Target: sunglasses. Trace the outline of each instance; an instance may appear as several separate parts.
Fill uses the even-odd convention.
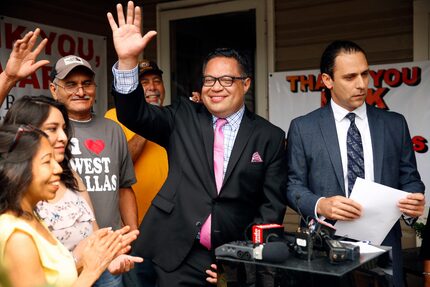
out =
[[[8,153],[12,152],[14,150],[23,134],[28,133],[36,132],[38,133],[42,133],[39,129],[31,125],[20,125],[19,128],[18,128],[13,141],[10,146],[8,150]]]

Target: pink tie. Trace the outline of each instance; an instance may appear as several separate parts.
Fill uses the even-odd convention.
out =
[[[223,180],[224,158],[224,135],[222,129],[223,126],[227,123],[226,119],[219,118],[216,122],[216,125],[214,135],[214,171],[217,191],[219,194],[222,184]],[[211,250],[211,213],[208,218],[203,225],[201,229],[200,236],[200,243],[208,249]]]

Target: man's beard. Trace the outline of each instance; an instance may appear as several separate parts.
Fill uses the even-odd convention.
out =
[[[160,92],[156,91],[155,92],[147,94],[145,96],[148,103],[153,105],[160,106],[161,104],[161,99]]]

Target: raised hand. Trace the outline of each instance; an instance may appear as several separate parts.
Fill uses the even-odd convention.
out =
[[[7,63],[4,71],[7,77],[14,80],[14,81],[18,81],[27,77],[33,73],[38,69],[43,66],[50,62],[47,60],[41,60],[36,62],[36,58],[44,48],[48,40],[46,39],[42,40],[38,46],[33,50],[37,39],[40,33],[40,29],[38,27],[34,32],[32,31],[28,32],[23,38],[15,42],[12,52]]]
[[[38,27],[34,32],[32,31],[28,32],[23,38],[15,42],[11,53],[5,68],[4,70],[0,75],[0,106],[4,99],[17,82],[27,77],[43,66],[50,62],[47,60],[41,60],[36,62],[36,58],[44,48],[48,40],[46,39],[42,40],[37,47],[33,50],[40,32]]]
[[[143,36],[141,32],[141,11],[139,6],[134,7],[134,2],[128,1],[126,17],[124,17],[123,8],[121,4],[117,4],[117,11],[118,23],[115,22],[113,15],[110,12],[106,14],[113,33],[114,46],[118,56],[118,70],[130,70],[137,66],[138,62],[138,58],[150,40],[156,35],[156,31],[150,31]]]

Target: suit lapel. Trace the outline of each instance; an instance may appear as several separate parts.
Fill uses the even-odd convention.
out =
[[[373,155],[374,177],[374,182],[381,183],[382,173],[383,156],[384,146],[384,123],[378,116],[376,112],[374,107],[367,106],[367,114],[372,144]]]
[[[328,151],[330,159],[334,169],[338,183],[343,191],[345,193],[345,188],[343,172],[341,156],[334,116],[331,107],[329,103],[323,108],[321,110],[321,118],[319,123],[325,145]]]
[[[209,185],[213,188],[208,188],[212,197],[217,196],[216,184],[214,175],[213,156],[213,151],[214,133],[212,119],[212,115],[205,109],[203,104],[199,113],[198,113],[200,128],[206,156],[209,169],[208,179],[212,184]],[[203,168],[202,170],[208,170]]]
[[[248,142],[248,140],[252,133],[255,127],[253,123],[254,115],[250,112],[249,112],[245,106],[245,112],[240,125],[231,154],[228,164],[225,176],[223,182],[223,186],[227,181],[231,175],[232,171],[240,158],[245,147]],[[222,187],[220,191],[222,193]],[[248,159],[251,161],[251,158]]]

